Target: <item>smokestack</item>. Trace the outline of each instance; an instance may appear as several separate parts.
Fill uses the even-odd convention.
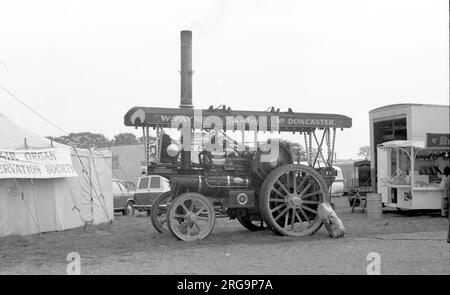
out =
[[[181,75],[180,104],[179,108],[193,108],[192,99],[192,77],[193,73],[192,68],[192,32],[184,30],[185,31],[181,31],[181,69],[180,73]]]

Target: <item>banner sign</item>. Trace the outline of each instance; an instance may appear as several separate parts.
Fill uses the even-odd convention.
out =
[[[450,149],[450,134],[440,133],[427,133],[426,136],[426,147],[428,148],[432,147],[433,148],[437,148]]]
[[[78,175],[73,167],[71,159],[71,153],[70,149],[62,148],[50,148],[52,149],[28,150],[6,150],[0,149],[0,178],[49,178],[76,177]]]
[[[340,120],[317,116],[312,118],[292,117],[278,117],[278,123],[280,128],[311,127],[329,127],[342,126],[343,124]],[[191,117],[187,116],[159,115],[147,115],[148,121],[153,124],[157,124],[170,127],[172,122],[180,123],[191,122],[195,122],[195,119],[192,115]],[[253,124],[257,126],[261,124],[257,117],[253,116],[248,116],[244,118],[243,116],[238,117],[228,116],[224,116],[219,118],[223,119],[223,124],[225,127],[227,123],[236,124],[242,123],[247,124]],[[271,122],[269,118],[265,117],[268,127]],[[206,117],[203,117],[203,124]]]
[[[124,118],[124,122],[126,126],[147,126],[172,127],[172,123],[185,123],[190,122],[193,127],[197,124],[203,124],[209,119],[214,118],[216,124],[216,119],[220,119],[224,129],[229,130],[228,126],[231,124],[245,124],[258,126],[258,130],[268,131],[273,129],[265,128],[272,124],[272,117],[277,119],[277,124],[280,131],[299,131],[299,129],[326,128],[350,128],[352,125],[352,119],[346,116],[334,114],[296,113],[291,111],[285,112],[271,112],[228,110],[204,110],[184,109],[156,108],[134,107],[127,112]]]

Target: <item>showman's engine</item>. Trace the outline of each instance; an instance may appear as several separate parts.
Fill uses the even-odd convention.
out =
[[[277,156],[267,162],[261,162],[261,155],[271,156],[270,143],[261,144],[262,148],[251,152],[249,147],[229,149],[225,148],[227,140],[233,140],[229,138],[224,139],[222,151],[208,151],[204,149],[198,153],[197,161],[191,162],[188,169],[173,169],[182,164],[182,150],[181,145],[176,143],[167,134],[163,134],[160,147],[159,164],[153,162],[149,167],[149,174],[161,174],[171,179],[172,190],[181,193],[189,191],[211,196],[221,201],[221,209],[240,208],[252,208],[258,204],[254,196],[259,194],[259,190],[264,180],[271,171],[280,166],[293,163],[291,153],[287,145],[279,143]],[[230,210],[231,215],[236,216],[239,212]]]
[[[181,240],[190,241],[206,238],[213,229],[216,216],[228,216],[232,219],[236,218],[243,226],[252,231],[261,230],[264,224],[279,235],[301,236],[313,234],[321,227],[322,221],[319,215],[319,205],[330,200],[329,188],[335,177],[335,171],[332,167],[336,129],[351,128],[352,118],[336,114],[295,113],[291,108],[284,112],[273,107],[265,111],[250,111],[234,110],[225,106],[215,108],[211,106],[207,109],[194,109],[192,102],[192,32],[181,31],[181,98],[179,108],[143,107],[133,107],[125,115],[124,122],[126,126],[142,127],[147,161],[147,175],[161,175],[170,181],[170,191],[162,194],[155,200],[151,208],[152,223],[159,232],[164,232],[163,227],[167,226],[171,233]],[[294,163],[290,146],[273,139],[257,142],[257,134],[262,132],[273,133],[288,132],[304,138],[305,159],[306,165]],[[255,134],[253,145],[247,145],[230,137],[236,132],[244,137],[246,131]],[[163,129],[180,130],[180,138],[171,138]],[[155,130],[156,146],[150,142],[150,129]],[[201,143],[191,140],[201,136]]]

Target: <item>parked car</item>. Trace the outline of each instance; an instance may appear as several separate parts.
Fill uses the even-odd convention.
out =
[[[131,191],[135,191],[137,188],[136,184],[134,182],[130,181],[124,181],[124,183],[128,188]]]
[[[114,212],[122,212],[123,215],[134,215],[134,204],[135,202],[133,198],[133,193],[122,181],[117,179],[113,179],[112,184]]]
[[[334,196],[343,196],[344,188],[344,181],[343,174],[341,168],[337,167],[338,166],[333,166],[333,168],[337,170],[337,174],[335,179],[331,187],[331,195]]]
[[[344,192],[344,177],[342,169],[340,167],[333,165],[332,167],[336,170],[337,174],[334,181],[331,186],[330,191],[331,196],[343,196]],[[298,163],[304,165],[308,166],[308,163],[304,161]],[[315,167],[321,167],[316,165]]]
[[[141,212],[145,212],[150,215],[151,206],[156,198],[163,193],[170,190],[169,180],[159,175],[144,175],[139,178],[138,182],[137,189],[134,194],[134,202],[135,200],[134,208]]]

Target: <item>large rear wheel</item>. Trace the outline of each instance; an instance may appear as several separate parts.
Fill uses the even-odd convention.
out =
[[[319,217],[317,209],[319,204],[325,201],[330,202],[328,190],[325,182],[320,174],[310,167],[298,164],[290,164],[279,167],[271,172],[265,180],[260,191],[260,208],[263,218],[271,229],[276,233],[280,235],[295,236],[304,236],[313,234],[320,229],[322,223]]]
[[[177,238],[181,240],[188,241],[200,240],[206,238],[213,230],[215,223],[215,212],[209,200],[204,196],[198,193],[188,192],[189,193],[184,193],[177,197],[170,203],[168,213],[168,226],[171,233]]]

